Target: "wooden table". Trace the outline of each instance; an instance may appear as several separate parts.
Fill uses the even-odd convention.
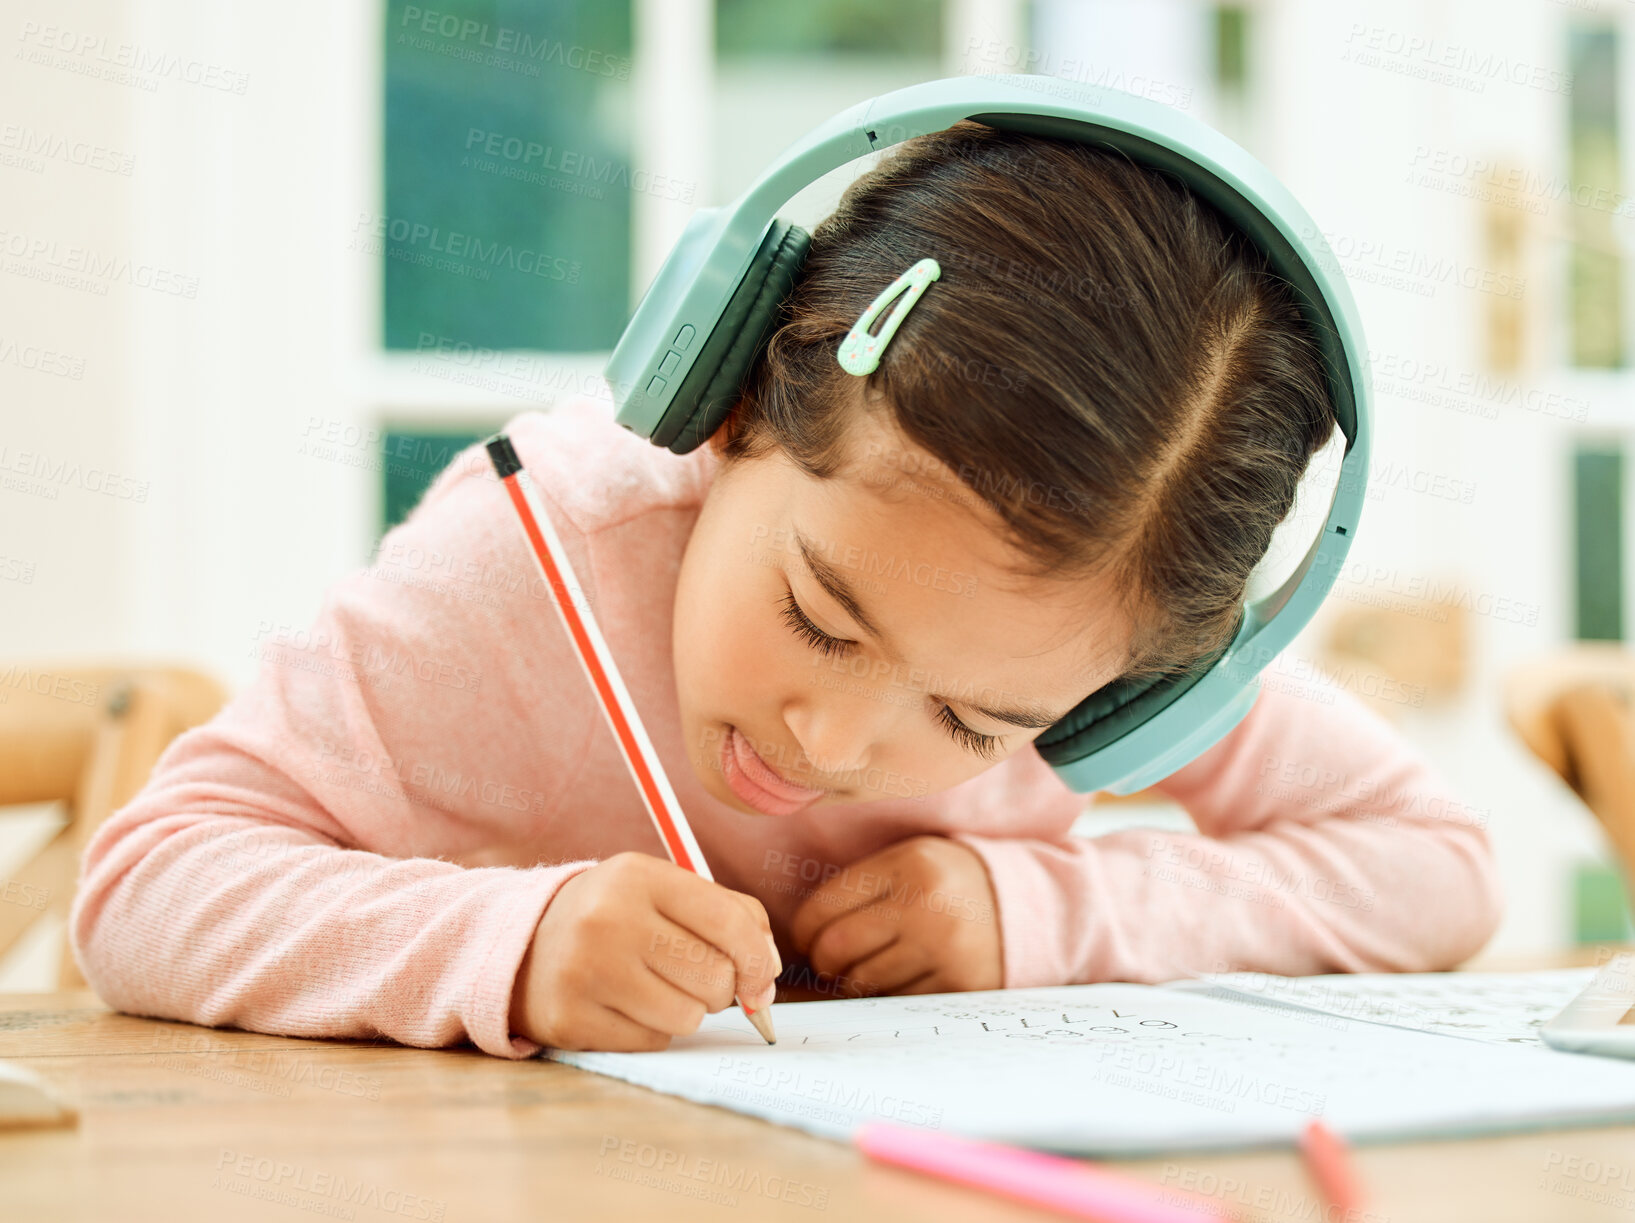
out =
[[[472,1049],[420,1050],[389,1044],[294,1039],[135,1018],[111,1012],[90,992],[0,995],[0,1057],[32,1068],[56,1084],[81,1112],[75,1128],[0,1131],[0,1217],[8,1222],[326,1219],[471,1223],[481,1220],[889,1220],[934,1223],[1053,1219],[1059,1216],[867,1161],[845,1145],[733,1112],[691,1103],[544,1060],[509,1062]],[[1120,1166],[1156,1182],[1212,1194],[1250,1220],[1355,1223],[1635,1220],[1635,1127],[1598,1127],[1498,1137],[1356,1148],[1357,1165],[1372,1194],[1367,1210],[1347,1217],[1324,1206],[1292,1151],[1119,1161]],[[1587,951],[1552,963],[1594,962]]]

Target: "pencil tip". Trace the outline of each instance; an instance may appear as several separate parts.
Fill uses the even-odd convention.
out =
[[[769,1007],[753,1012],[746,1007],[744,1011],[752,1024],[768,1044],[776,1044],[776,1039],[772,1024]]]

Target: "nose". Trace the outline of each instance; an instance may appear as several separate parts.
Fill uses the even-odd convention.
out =
[[[832,686],[816,683],[792,696],[785,704],[783,718],[810,763],[815,776],[840,785],[866,769],[876,748],[888,734],[902,710],[883,698],[884,689],[836,672]],[[830,672],[824,671],[815,673],[830,679]]]

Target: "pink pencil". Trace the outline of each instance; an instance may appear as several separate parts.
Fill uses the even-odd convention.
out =
[[[650,815],[672,861],[708,880],[714,880],[589,606],[577,607],[569,590],[580,588],[561,541],[539,499],[533,482],[506,434],[498,434],[485,443],[489,457],[515,508],[535,560],[552,593],[553,600]],[[739,1000],[739,1005],[750,1022],[769,1044],[776,1043],[769,1010],[758,1011]]]
[[[866,1122],[853,1131],[854,1143],[870,1157],[974,1186],[1030,1203],[1102,1223],[1191,1223],[1234,1218],[1224,1206],[1209,1199],[1090,1164],[1004,1144],[972,1140],[945,1133],[882,1122]]]
[[[1359,1178],[1350,1157],[1348,1144],[1337,1134],[1318,1119],[1313,1118],[1302,1133],[1300,1146],[1310,1172],[1331,1204],[1344,1214],[1361,1207],[1364,1196]]]

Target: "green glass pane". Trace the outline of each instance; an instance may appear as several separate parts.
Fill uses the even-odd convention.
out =
[[[420,431],[387,429],[382,440],[382,464],[383,482],[381,534],[406,519],[439,473],[466,447],[491,435],[503,426],[503,422],[496,422],[493,427],[480,432],[458,431]]]
[[[1574,501],[1576,636],[1580,639],[1622,640],[1622,518],[1623,477],[1621,452],[1587,448],[1579,448],[1574,455]]]
[[[1612,865],[1604,863],[1579,864],[1574,871],[1573,883],[1575,940],[1578,944],[1628,941],[1632,934],[1629,900],[1621,873]]]
[[[770,55],[820,57],[845,53],[885,56],[941,57],[943,0],[716,0],[716,53],[724,58]]]
[[[433,9],[387,0],[384,33],[384,199],[380,213],[359,218],[355,236],[360,248],[381,257],[384,295],[383,344],[388,350],[426,347],[429,338],[488,347],[578,351],[612,348],[628,318],[631,193],[650,184],[646,173],[630,165],[630,0],[449,0]]]
[[[1567,266],[1571,362],[1576,366],[1614,369],[1624,364],[1624,317],[1621,288],[1623,260],[1614,230],[1612,210],[1594,202],[1622,198],[1617,102],[1618,84],[1618,32],[1610,26],[1574,25],[1568,28],[1568,56],[1573,89],[1568,98],[1568,174],[1575,193],[1589,203],[1567,202],[1570,237]]]
[[[1215,44],[1215,72],[1217,84],[1224,89],[1242,89],[1246,80],[1247,13],[1243,7],[1236,5],[1215,5],[1214,10]]]

